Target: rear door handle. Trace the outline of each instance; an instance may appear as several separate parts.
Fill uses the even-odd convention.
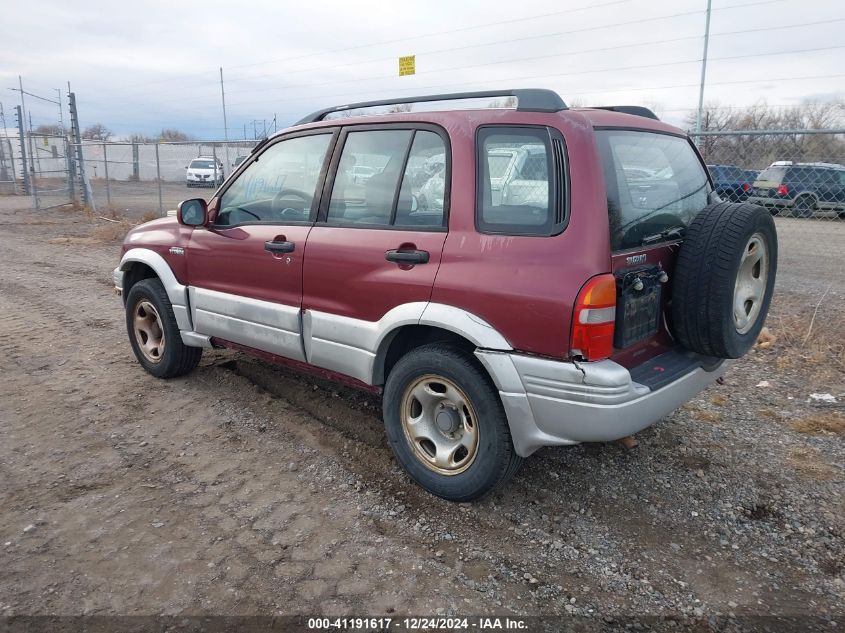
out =
[[[295,243],[288,241],[266,241],[264,246],[265,250],[274,254],[290,253],[295,251]]]
[[[401,264],[421,264],[428,263],[429,259],[429,252],[422,250],[390,250],[385,253],[385,260]]]

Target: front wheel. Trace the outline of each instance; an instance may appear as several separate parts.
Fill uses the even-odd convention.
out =
[[[505,483],[516,471],[522,460],[514,450],[505,413],[498,393],[481,366],[473,356],[454,347],[442,344],[429,344],[412,350],[398,361],[389,374],[384,390],[383,409],[386,433],[397,460],[414,481],[433,494],[452,501],[470,501]]]
[[[196,367],[202,355],[202,348],[185,346],[182,341],[171,303],[162,284],[158,279],[151,278],[142,280],[133,285],[126,298],[126,324],[131,346],[139,363],[151,374],[160,378],[169,378],[186,374]]]

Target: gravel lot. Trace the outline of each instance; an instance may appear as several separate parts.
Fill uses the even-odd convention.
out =
[[[125,334],[120,300],[111,293],[110,273],[119,257],[118,242],[101,240],[109,225],[72,212],[15,210],[18,200],[0,198],[0,481],[0,614],[510,614],[575,614],[589,616],[815,615],[845,623],[845,524],[842,405],[845,400],[845,371],[839,331],[845,312],[845,223],[778,219],[782,248],[779,296],[769,323],[776,340],[733,365],[725,381],[639,436],[639,447],[628,451],[616,443],[542,450],[529,460],[507,488],[475,504],[452,504],[433,498],[411,484],[396,466],[384,439],[378,399],[228,352],[207,352],[197,372],[165,383],[145,374],[133,359]],[[811,400],[810,393],[831,393],[836,403]],[[812,334],[801,344],[818,303]]]

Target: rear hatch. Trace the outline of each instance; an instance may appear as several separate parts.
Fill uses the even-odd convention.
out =
[[[697,214],[708,204],[711,188],[706,169],[687,137],[655,132],[614,129],[600,129],[597,134],[607,188],[613,274],[616,279],[617,297],[613,360],[629,368],[636,367],[674,347],[670,329],[670,308],[673,270],[686,228]]]
[[[761,172],[754,182],[752,188],[751,195],[759,197],[778,197],[786,193],[781,187],[785,178],[787,168],[784,166],[771,166]]]

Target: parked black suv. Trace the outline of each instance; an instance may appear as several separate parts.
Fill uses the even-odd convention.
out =
[[[774,163],[760,174],[754,182],[747,202],[767,207],[774,216],[788,210],[794,217],[810,217],[819,212],[836,213],[840,218],[845,219],[845,166],[825,163],[793,163],[789,161],[780,161]]]

